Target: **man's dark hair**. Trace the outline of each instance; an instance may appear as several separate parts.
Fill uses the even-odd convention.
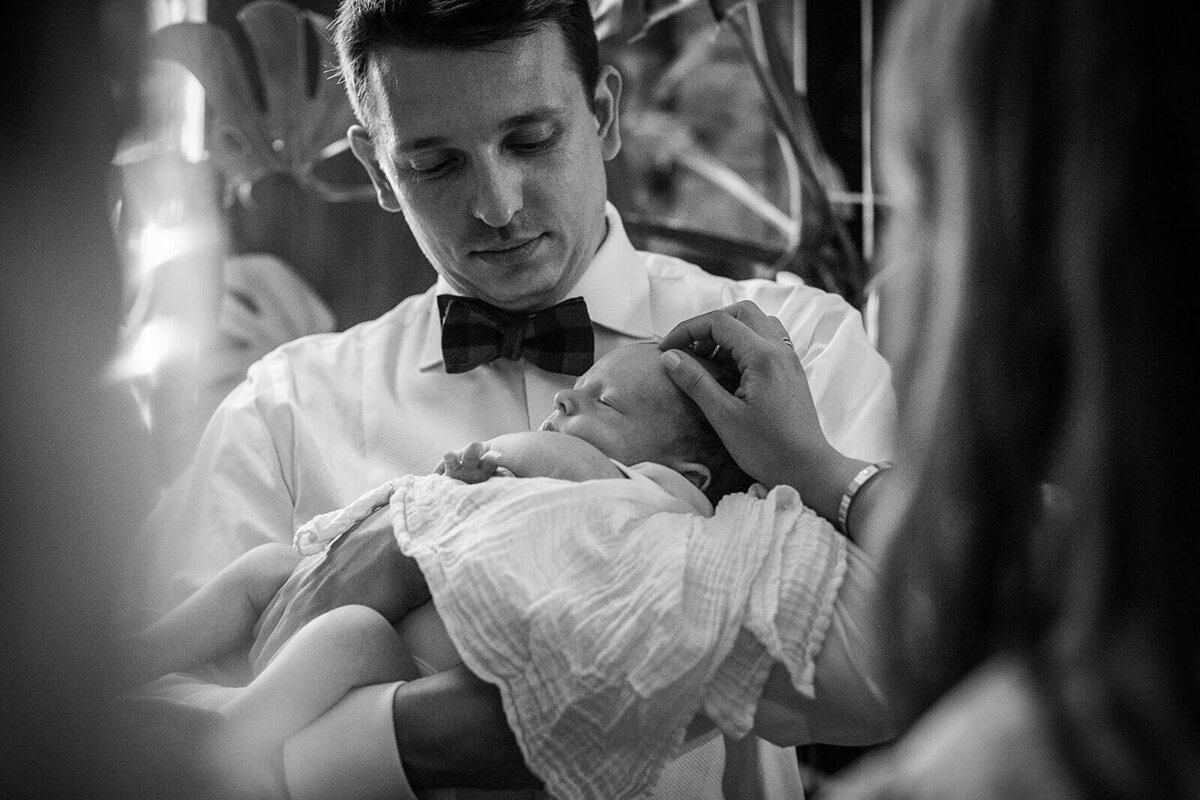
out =
[[[685,397],[685,403],[694,424],[688,435],[687,443],[696,460],[708,467],[711,473],[711,481],[704,494],[715,505],[727,494],[747,491],[756,481],[746,474],[734,460],[710,423],[698,406],[689,398]],[[697,361],[710,373],[722,388],[731,393],[735,392],[740,383],[740,373],[730,365],[724,365],[710,359],[697,357]]]
[[[337,49],[342,75],[360,121],[367,125],[368,98],[367,76],[371,54],[384,47],[395,46],[419,50],[470,50],[525,37],[548,25],[558,26],[590,105],[599,75],[599,55],[594,23],[588,0],[344,0],[333,23],[333,38]]]

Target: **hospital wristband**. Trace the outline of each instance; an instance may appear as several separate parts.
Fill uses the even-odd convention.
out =
[[[884,461],[867,465],[853,477],[846,487],[839,504],[837,515],[836,526],[841,533],[851,539],[847,525],[849,511],[854,499],[865,484],[878,473],[894,466],[892,462]]]

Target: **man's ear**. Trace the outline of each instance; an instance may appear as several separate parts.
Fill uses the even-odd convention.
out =
[[[392,212],[399,212],[401,208],[392,186],[389,180],[376,159],[374,145],[367,130],[360,125],[352,125],[348,131],[348,135],[351,151],[367,172],[376,191],[378,203],[384,210]]]
[[[697,462],[685,461],[679,461],[671,464],[672,468],[681,474],[702,492],[706,491],[711,483],[712,477],[710,469],[706,466]]]
[[[617,155],[621,146],[619,123],[619,106],[622,84],[621,74],[612,65],[604,65],[601,69],[594,93],[593,102],[594,113],[597,120],[597,130],[601,140],[601,149],[604,160],[611,160]]]

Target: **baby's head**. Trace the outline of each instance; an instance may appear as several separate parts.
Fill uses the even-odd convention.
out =
[[[660,362],[661,352],[656,342],[643,342],[620,347],[598,360],[576,383],[573,389],[560,391],[555,397],[555,411],[540,428],[572,435],[591,443],[608,457],[627,465],[649,461],[675,469],[694,483],[714,503],[727,493],[744,491],[754,482],[738,467],[698,407],[668,377]],[[730,392],[737,386],[738,377],[721,371],[714,363],[701,361]]]

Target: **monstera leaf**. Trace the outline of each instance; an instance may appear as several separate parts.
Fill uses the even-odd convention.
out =
[[[313,12],[303,11],[281,0],[257,0],[244,7],[237,16],[250,44],[249,64],[225,29],[206,23],[185,22],[165,26],[152,34],[151,53],[155,58],[176,62],[187,68],[203,85],[212,116],[207,148],[214,164],[234,183],[250,183],[271,172],[288,173],[304,184],[313,185],[312,168],[326,148],[342,139],[355,119],[343,85],[329,77],[336,64],[336,54],[327,34],[329,19]]]
[[[792,87],[790,54],[781,37],[790,17],[802,12],[798,4],[774,0],[592,0],[593,14],[606,13],[606,30],[633,30],[632,39],[640,38],[649,28],[696,6],[707,6],[716,23],[726,26],[737,36],[747,63],[751,66],[767,102],[771,120],[787,148],[803,202],[792,210],[791,225],[782,225],[770,203],[745,184],[732,179],[710,162],[683,165],[687,168],[702,167],[702,176],[724,189],[774,227],[791,231],[789,250],[777,263],[778,267],[791,269],[830,291],[839,292],[857,307],[863,302],[867,273],[860,251],[830,200],[830,188],[823,177],[835,173],[813,126],[806,94]]]
[[[739,7],[759,0],[644,0],[627,3],[622,0],[590,0],[598,37],[604,39],[619,33],[633,22],[638,28],[633,38],[637,38],[654,25],[694,6],[701,5],[709,7],[717,22],[723,22],[730,13]]]

